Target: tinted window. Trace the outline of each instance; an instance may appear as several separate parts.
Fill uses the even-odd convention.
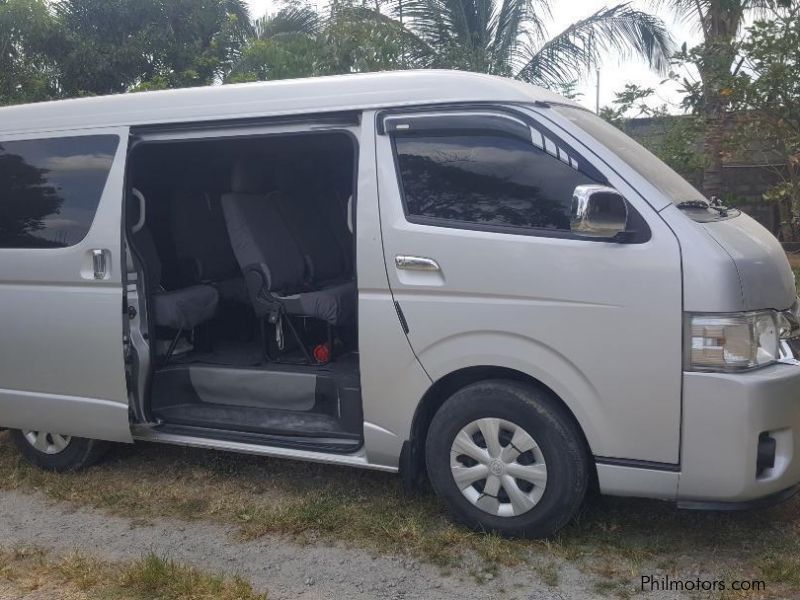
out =
[[[64,247],[76,244],[84,238],[91,225],[107,179],[119,141],[118,136],[102,135],[63,138],[0,142],[0,247]]]
[[[500,134],[397,136],[395,141],[407,215],[478,224],[569,230],[570,220],[569,215],[573,192],[577,185],[598,182],[577,169],[578,162],[548,138],[542,146],[550,145],[555,157],[527,140]]]

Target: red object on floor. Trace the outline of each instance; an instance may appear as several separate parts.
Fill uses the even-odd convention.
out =
[[[313,355],[316,361],[320,363],[325,364],[330,361],[330,349],[328,344],[320,344],[315,347],[313,351]]]

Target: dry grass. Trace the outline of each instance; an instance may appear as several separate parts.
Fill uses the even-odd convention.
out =
[[[4,584],[16,593],[21,593],[30,598],[91,599],[142,600],[266,600],[266,594],[255,593],[250,584],[239,578],[229,578],[205,573],[193,568],[185,567],[151,554],[131,563],[110,563],[88,558],[79,554],[58,558],[36,549],[17,548],[9,551],[0,551],[0,595]]]
[[[713,576],[729,571],[740,578],[764,578],[773,597],[800,596],[800,497],[772,509],[743,513],[715,513],[680,511],[670,504],[652,501],[605,498],[592,499],[572,525],[551,541],[507,540],[466,530],[449,522],[430,493],[410,498],[402,493],[398,477],[380,473],[290,461],[158,445],[115,446],[101,465],[80,473],[60,475],[41,472],[22,461],[5,434],[0,434],[0,489],[41,492],[54,499],[126,516],[142,523],[161,517],[207,521],[234,526],[242,538],[250,539],[265,535],[282,535],[300,543],[343,542],[373,551],[412,555],[450,570],[464,566],[471,555],[477,555],[486,573],[503,566],[529,564],[547,584],[558,585],[557,570],[550,566],[566,559],[606,581],[605,593],[624,596],[623,582],[665,564],[675,573],[694,573],[699,569]]]
[[[797,257],[790,260],[790,264],[792,264],[792,269],[795,276],[795,284],[798,290],[798,294],[800,295],[800,256],[796,255],[791,255]]]

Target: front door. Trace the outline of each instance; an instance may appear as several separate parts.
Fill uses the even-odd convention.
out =
[[[127,149],[127,128],[79,130],[56,134],[7,135],[0,138],[0,378],[0,427],[37,430],[112,441],[131,441],[123,353],[123,305],[121,241],[121,213],[125,158]]]
[[[408,338],[419,361],[434,381],[461,369],[493,367],[492,376],[527,376],[548,386],[575,413],[595,456],[674,464],[679,462],[682,327],[680,254],[677,240],[657,214],[633,189],[576,143],[568,135],[534,121],[532,113],[470,108],[388,115],[378,124],[377,141],[381,218],[386,267],[392,292],[407,322]],[[643,219],[637,244],[586,239],[570,232],[570,206],[576,185],[613,185]]]

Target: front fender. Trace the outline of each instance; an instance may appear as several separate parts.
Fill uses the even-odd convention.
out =
[[[514,370],[527,375],[547,386],[560,398],[574,415],[585,435],[593,455],[604,455],[604,441],[601,432],[611,430],[607,421],[611,418],[607,411],[603,410],[601,398],[592,384],[568,358],[554,349],[523,335],[490,331],[471,331],[443,338],[417,352],[419,360],[431,378],[435,382],[456,371],[471,367],[498,367]]]

